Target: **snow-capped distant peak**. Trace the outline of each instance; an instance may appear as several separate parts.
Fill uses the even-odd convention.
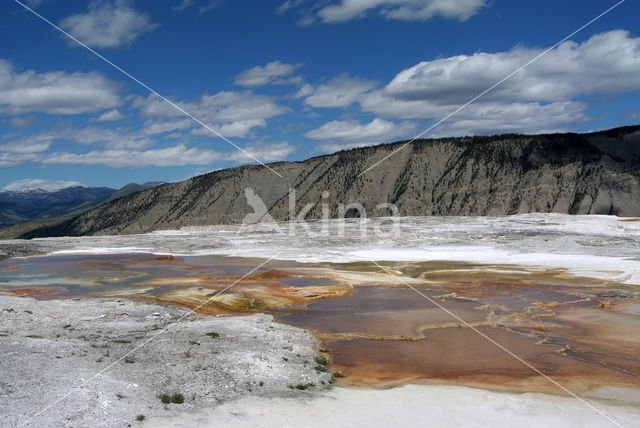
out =
[[[0,191],[7,192],[53,192],[67,188],[79,186],[85,187],[85,185],[76,181],[56,181],[40,179],[23,179],[12,182],[1,189]]]

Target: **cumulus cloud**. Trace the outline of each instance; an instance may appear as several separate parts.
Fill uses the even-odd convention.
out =
[[[346,107],[359,100],[364,94],[372,89],[376,86],[375,82],[361,79],[357,77],[351,77],[346,73],[332,79],[326,83],[314,87],[308,84],[301,87],[295,96],[299,98],[304,97],[304,104],[313,107],[329,108]]]
[[[589,105],[577,99],[583,95],[608,94],[640,90],[640,74],[636,72],[640,67],[640,38],[631,38],[627,31],[617,30],[595,35],[581,43],[565,42],[536,61],[475,102],[454,115],[429,136],[446,132],[455,135],[507,131],[538,132],[562,130],[572,123],[587,120],[586,111]],[[518,47],[506,52],[462,55],[422,62],[398,73],[385,87],[365,94],[360,101],[362,110],[387,118],[439,120],[541,53],[542,49]]]
[[[106,148],[115,149],[140,149],[152,146],[155,142],[149,136],[152,134],[139,130],[133,131],[126,128],[103,128],[91,126],[77,129],[70,128],[58,132],[57,137],[63,139],[86,145],[96,144],[100,144]]]
[[[192,127],[196,123],[191,119],[186,117],[182,119],[167,120],[163,121],[147,121],[143,129],[143,135],[153,135],[176,131],[177,130],[184,130]]]
[[[32,71],[16,72],[10,63],[0,58],[0,111],[10,114],[19,114],[38,111],[50,114],[78,114],[99,111],[116,107],[121,103],[116,83],[96,72],[84,73],[47,72],[39,73]]]
[[[60,26],[82,42],[89,46],[101,48],[115,47],[132,42],[141,35],[151,31],[157,27],[151,20],[148,14],[139,12],[130,7],[128,2],[124,0],[118,0],[114,2],[90,2],[87,12],[70,16],[60,21]]]
[[[357,121],[342,121],[338,120],[329,122],[316,129],[310,131],[305,134],[308,138],[319,140],[330,140],[318,147],[323,151],[333,151],[341,149],[380,143],[386,140],[405,138],[410,138],[415,131],[415,125],[410,122],[395,123],[391,121],[375,118],[371,122],[363,124]]]
[[[30,162],[36,162],[41,159],[41,155],[38,153],[21,153],[1,152],[0,150],[0,168],[7,168]]]
[[[6,142],[0,144],[0,168],[7,168],[29,162],[38,162],[42,157],[43,152],[49,149],[56,136],[49,133],[42,133]]]
[[[562,44],[522,70],[483,97],[484,100],[514,101],[540,101],[545,102],[565,100],[581,95],[640,90],[640,38],[631,38],[627,31],[618,30],[596,35],[581,44],[569,41]],[[441,104],[465,103],[472,96],[478,94],[541,53],[542,49],[523,48],[519,47],[507,52],[493,53],[477,53],[471,56],[463,55],[423,62],[400,72],[384,89],[384,94],[398,99],[413,100],[428,100]]]
[[[225,91],[210,95],[204,95],[196,102],[185,102],[175,101],[179,106],[225,136],[245,136],[253,127],[265,126],[267,119],[284,113],[287,109],[275,103],[271,97],[260,95],[256,95],[249,91]],[[178,117],[184,115],[179,111],[158,97],[151,95],[146,98],[139,98],[134,103],[134,107],[138,108],[141,114],[146,117]],[[195,133],[203,135],[213,135],[209,131],[201,127]]]
[[[240,163],[244,163],[248,162],[253,163],[258,159],[263,162],[280,161],[286,159],[288,155],[295,151],[295,147],[287,142],[266,143],[262,142],[243,147],[243,150],[254,156],[252,157],[241,151],[233,151],[228,157],[228,159]]]
[[[165,148],[145,150],[128,150],[124,149],[104,150],[96,150],[81,154],[58,152],[52,153],[42,160],[43,164],[96,165],[103,165],[116,168],[121,167],[173,166],[196,165],[206,165],[220,159],[222,155],[218,152],[210,150],[195,148],[188,148],[183,144]]]
[[[117,121],[123,119],[122,115],[117,109],[113,109],[102,114],[97,118],[94,120],[97,122],[106,122]]]
[[[31,179],[27,178],[11,182],[0,190],[5,191],[13,191],[18,192],[23,191],[34,190],[55,191],[76,186],[85,186],[81,183],[76,181],[56,181],[40,179]]]
[[[226,137],[237,137],[244,138],[250,133],[253,128],[258,127],[265,127],[267,122],[263,119],[248,119],[250,120],[234,121],[236,122],[225,123],[215,128],[218,132]],[[194,134],[217,138],[217,135],[214,134],[209,130],[203,127],[197,127],[191,132]]]
[[[29,153],[39,153],[47,150],[56,138],[56,135],[49,133],[40,133],[28,137],[24,137],[8,142],[0,144],[0,152],[15,153],[20,153],[24,154]]]
[[[476,14],[488,4],[485,0],[356,0],[342,0],[319,3],[296,0],[288,0],[278,8],[278,12],[283,13],[296,8],[304,17],[298,23],[305,25],[315,22],[329,23],[344,22],[363,18],[372,13],[382,16],[388,19],[406,21],[425,21],[437,17],[464,21]]]
[[[253,87],[264,86],[270,84],[295,83],[299,82],[301,80],[293,78],[283,79],[293,74],[293,72],[302,64],[286,64],[277,60],[267,64],[264,66],[257,66],[246,70],[236,76],[234,81],[234,85],[246,87]]]

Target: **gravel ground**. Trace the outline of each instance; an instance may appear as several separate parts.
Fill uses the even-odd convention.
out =
[[[316,369],[317,343],[307,331],[273,322],[272,316],[261,314],[243,317],[199,317],[184,309],[119,299],[85,299],[45,301],[0,295],[0,426],[110,426],[137,426],[137,416],[167,417],[213,407],[222,402],[247,395],[277,397],[313,395],[329,387],[332,375]],[[163,404],[159,395],[183,394],[184,402]]]

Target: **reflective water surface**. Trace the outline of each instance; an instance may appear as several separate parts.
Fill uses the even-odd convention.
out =
[[[43,299],[95,297],[121,297],[184,306],[203,314],[242,314],[256,312],[272,313],[278,321],[310,330],[319,339],[333,370],[345,376],[339,382],[377,385],[404,382],[443,382],[518,391],[563,392],[517,358],[521,359],[574,392],[583,394],[607,386],[639,388],[640,382],[640,289],[634,284],[578,276],[559,270],[510,265],[494,265],[459,262],[378,262],[392,271],[394,275],[369,262],[331,263],[305,263],[275,259],[256,269],[266,259],[216,256],[175,256],[138,253],[134,254],[78,254],[5,259],[0,261],[0,292]]]

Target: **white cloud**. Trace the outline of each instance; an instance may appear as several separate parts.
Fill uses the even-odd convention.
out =
[[[173,10],[177,11],[181,11],[193,5],[196,2],[193,0],[181,0],[180,4],[177,5],[172,8]]]
[[[640,87],[640,38],[630,38],[627,31],[618,30],[595,35],[581,44],[569,41],[562,44],[522,70],[483,97],[483,100],[514,101],[536,101],[547,102],[571,99],[580,95],[637,91]],[[384,89],[384,94],[397,99],[412,100],[428,100],[436,104],[461,104],[480,93],[541,53],[543,49],[519,48],[505,52],[493,53],[479,53],[469,56],[463,55],[423,62],[400,72]]]
[[[39,153],[47,150],[56,138],[55,134],[47,133],[41,133],[26,137],[25,137],[12,141],[6,143],[0,144],[0,152],[15,153],[27,154],[28,153]]]
[[[208,3],[201,6],[200,6],[198,10],[199,14],[202,14],[215,9],[219,7],[222,3],[222,0],[209,0],[209,2]]]
[[[7,168],[29,162],[38,162],[42,157],[44,152],[49,149],[56,136],[49,133],[41,133],[27,137],[23,137],[19,139],[0,144],[0,168]]]
[[[123,119],[122,115],[117,109],[113,109],[102,114],[97,118],[94,120],[97,122],[104,122],[117,121]]]
[[[309,138],[317,140],[331,140],[318,148],[323,151],[333,151],[341,149],[373,144],[377,144],[387,140],[412,137],[415,130],[415,125],[410,122],[397,123],[377,118],[368,123],[362,124],[357,121],[331,121],[319,127],[304,134]]]
[[[584,95],[621,93],[640,90],[640,38],[631,38],[627,31],[617,30],[595,35],[580,44],[569,41],[562,44],[447,120],[427,136],[503,132],[541,132],[562,130],[572,123],[589,120],[585,113],[589,105],[577,99]],[[365,94],[360,101],[362,110],[384,118],[440,120],[542,52],[542,49],[517,47],[509,51],[494,53],[477,53],[471,56],[463,55],[422,62],[398,73],[384,88]]]
[[[336,77],[324,84],[313,87],[307,84],[301,87],[296,96],[299,97],[304,97],[304,104],[313,107],[331,108],[342,107],[347,107],[360,99],[364,94],[372,89],[376,86],[375,82],[361,79],[357,77],[349,77],[346,73]]]
[[[234,85],[248,87],[256,87],[270,84],[287,83],[296,83],[298,79],[282,79],[291,75],[302,64],[286,64],[277,60],[267,64],[264,66],[258,66],[248,69],[237,75],[234,81]]]
[[[8,61],[0,59],[0,111],[4,111],[9,114],[20,114],[28,112],[39,111],[51,114],[78,114],[103,110],[116,107],[121,103],[116,84],[97,72],[83,73],[48,72],[42,73],[37,73],[33,71],[16,72]]]
[[[498,133],[541,133],[568,132],[567,125],[573,123],[586,121],[585,112],[588,104],[581,102],[561,101],[547,104],[531,103],[504,103],[472,104],[469,110],[464,110],[449,121],[445,122],[427,135],[427,137],[436,137],[487,134]]]
[[[86,145],[100,143],[105,147],[111,149],[141,149],[149,147],[153,145],[154,141],[149,138],[149,134],[143,131],[132,131],[126,128],[110,128],[87,127],[78,129],[67,129],[58,133],[58,138],[69,140],[77,143]]]
[[[275,103],[271,97],[253,94],[249,91],[238,92],[234,91],[224,91],[213,95],[205,95],[195,102],[184,102],[176,101],[176,104],[209,126],[228,137],[236,136],[243,137],[254,127],[264,127],[267,119],[285,113],[285,108]],[[146,98],[138,98],[134,103],[134,107],[138,107],[142,116],[149,117],[181,117],[182,113],[158,97],[151,95]],[[214,135],[205,128],[198,126],[193,132],[200,135]]]
[[[31,190],[57,191],[65,188],[77,186],[85,186],[81,183],[76,181],[55,181],[40,179],[31,179],[27,178],[12,182],[1,189],[4,191],[13,191],[17,192]]]
[[[130,7],[128,2],[123,0],[117,0],[113,2],[90,2],[87,12],[67,17],[60,21],[60,26],[82,42],[89,46],[102,48],[115,47],[130,43],[142,34],[153,30],[157,26],[146,13],[141,13]]]
[[[35,162],[41,159],[41,155],[38,153],[18,153],[4,152],[0,152],[0,168],[6,168],[11,167],[25,163],[30,162]]]
[[[285,160],[289,154],[295,151],[295,147],[286,142],[270,143],[265,143],[263,142],[243,147],[244,151],[249,153],[255,157],[254,159],[243,152],[238,150],[231,153],[228,157],[228,159],[241,163],[255,163],[255,159],[260,159],[261,162],[269,162]]]
[[[216,151],[196,148],[187,148],[184,144],[171,147],[143,151],[122,149],[108,150],[96,150],[83,154],[79,154],[59,152],[53,153],[42,160],[43,164],[100,165],[112,167],[138,167],[157,166],[161,167],[170,166],[199,165],[205,165],[221,159],[222,155]]]
[[[467,20],[489,4],[484,0],[340,0],[321,3],[312,2],[311,6],[307,6],[307,2],[288,0],[277,9],[280,14],[292,9],[297,9],[303,14],[303,18],[298,22],[303,26],[318,21],[325,23],[345,22],[366,17],[370,13],[375,13],[388,19],[407,21],[423,21],[438,17],[463,21]]]
[[[143,130],[143,135],[155,135],[178,130],[182,130],[187,129],[191,127],[196,123],[189,118],[185,118],[183,119],[178,119],[163,121],[147,121]]]

